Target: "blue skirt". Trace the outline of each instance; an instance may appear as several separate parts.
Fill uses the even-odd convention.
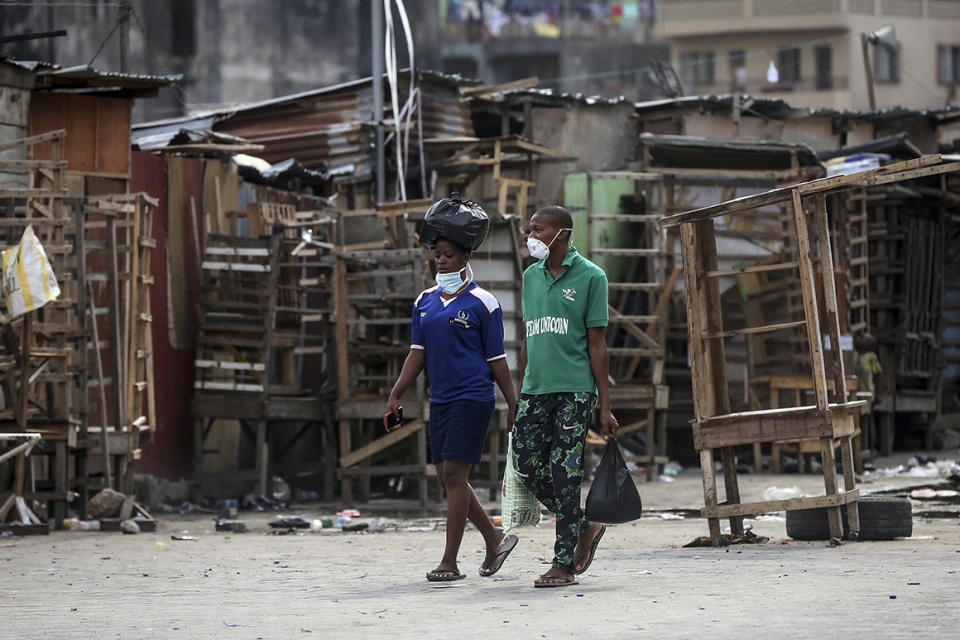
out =
[[[431,403],[429,427],[431,458],[433,464],[447,460],[456,460],[475,464],[480,462],[488,428],[495,406],[495,401],[483,402],[462,400],[448,403]]]

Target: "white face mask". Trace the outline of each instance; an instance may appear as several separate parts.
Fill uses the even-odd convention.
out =
[[[531,256],[537,260],[544,260],[549,256],[550,248],[562,231],[568,231],[572,232],[572,228],[561,228],[554,237],[549,244],[543,243],[541,240],[530,237],[527,238],[527,247]]]
[[[468,263],[464,268],[457,272],[441,273],[436,273],[435,280],[443,292],[449,295],[454,294],[473,280],[473,269]]]

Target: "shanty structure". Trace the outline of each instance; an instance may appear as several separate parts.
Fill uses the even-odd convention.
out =
[[[861,401],[851,401],[848,394],[841,345],[838,298],[833,271],[833,249],[827,196],[847,190],[906,181],[960,171],[960,161],[945,161],[939,153],[867,171],[821,179],[780,188],[671,216],[661,221],[661,229],[680,228],[695,415],[692,422],[695,447],[700,454],[705,506],[702,512],[708,522],[713,545],[720,545],[720,518],[729,517],[733,534],[743,533],[742,516],[773,511],[827,507],[830,535],[837,540],[843,535],[841,506],[855,504],[859,494],[855,487],[853,440]],[[716,220],[722,216],[736,216],[775,203],[787,203],[792,211],[796,260],[744,269],[748,271],[782,271],[798,273],[803,319],[792,322],[733,330],[725,330],[717,279],[727,273],[717,268]],[[787,330],[800,326],[805,328],[815,404],[731,413],[724,345],[724,340],[735,335]],[[797,441],[819,439],[826,495],[777,501],[741,503],[733,447],[763,442]],[[713,454],[718,448],[722,458],[726,500],[718,501]],[[848,535],[854,538],[860,529],[856,506],[847,508]],[[835,447],[841,448],[843,491],[838,488]],[[830,350],[824,350],[824,335],[830,338]],[[833,391],[828,388],[828,378],[833,380]]]

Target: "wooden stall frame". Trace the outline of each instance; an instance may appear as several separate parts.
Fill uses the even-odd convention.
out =
[[[705,506],[701,513],[707,518],[713,545],[721,544],[719,518],[729,517],[733,534],[743,533],[742,516],[770,511],[827,507],[830,536],[837,541],[843,536],[840,505],[847,506],[848,536],[855,538],[859,530],[853,458],[854,416],[863,402],[848,402],[842,356],[838,314],[825,195],[839,191],[959,171],[960,162],[945,162],[936,154],[859,173],[822,179],[780,188],[671,216],[659,222],[662,229],[680,226],[686,290],[695,415],[693,422],[695,446],[700,453]],[[735,214],[778,202],[787,202],[793,209],[803,303],[816,405],[730,414],[723,345],[723,330],[718,287],[706,274],[717,269],[713,217]],[[820,438],[825,496],[769,502],[741,503],[732,447],[761,441],[798,440],[813,437]],[[815,221],[826,307],[826,327],[821,327],[814,276],[814,247],[810,245],[805,213],[805,195],[815,205]],[[833,403],[828,395],[825,360],[821,339],[824,329],[830,335],[834,383]],[[727,500],[721,504],[717,497],[713,449],[721,449]],[[835,472],[834,441],[840,442],[845,490],[840,493]]]

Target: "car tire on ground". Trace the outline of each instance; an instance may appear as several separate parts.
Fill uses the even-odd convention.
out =
[[[909,499],[889,496],[861,496],[858,501],[860,526],[858,540],[891,540],[898,537],[911,537],[913,528],[912,507]],[[830,535],[826,508],[817,508],[804,510],[788,511],[786,515],[786,528],[787,536],[795,540],[830,540]],[[844,533],[849,534],[846,507],[842,507],[842,512]]]

